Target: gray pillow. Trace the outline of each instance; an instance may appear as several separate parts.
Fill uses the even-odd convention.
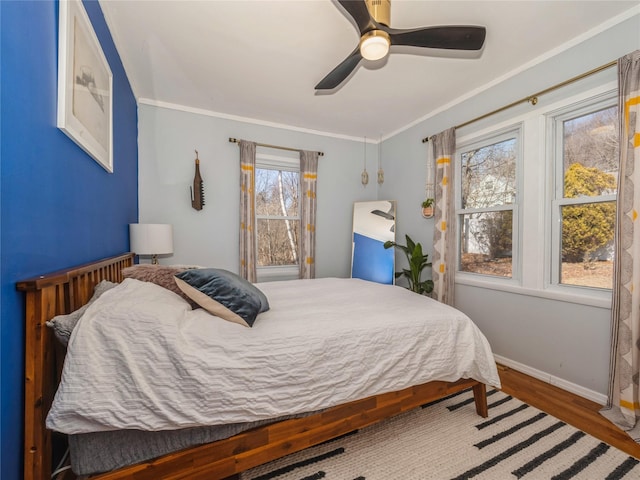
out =
[[[48,327],[52,328],[57,339],[66,347],[73,330],[80,319],[89,306],[99,298],[102,294],[118,285],[119,284],[104,280],[103,280],[94,287],[94,293],[89,302],[75,311],[69,314],[59,315],[55,317],[46,323]]]
[[[261,290],[243,278],[227,270],[211,268],[185,270],[175,276],[175,281],[178,287],[194,301],[210,313],[223,319],[249,327],[253,325],[258,314],[269,309],[269,304],[267,298]]]

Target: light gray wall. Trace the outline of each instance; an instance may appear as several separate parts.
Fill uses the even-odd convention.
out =
[[[610,322],[610,309],[595,307],[525,295],[521,295],[465,285],[456,285],[456,306],[470,316],[489,340],[494,353],[553,377],[551,384],[565,381],[606,396],[609,360]]]
[[[420,132],[424,133],[424,129],[418,127],[384,141],[380,149],[381,164],[385,174],[385,181],[379,189],[380,199],[392,199],[397,201],[397,211],[396,238],[398,243],[405,244],[405,235],[409,235],[413,241],[422,243],[424,251],[430,252],[433,238],[433,219],[423,219],[421,204],[425,197],[425,185],[427,170],[427,145],[421,143]],[[396,255],[396,263],[399,268],[406,265],[406,261],[403,257]]]
[[[457,284],[456,289],[456,306],[469,315],[487,336],[495,354],[565,382],[606,396],[609,362],[610,310],[549,299]],[[398,199],[398,235],[410,234],[432,246],[433,220],[422,220],[419,211],[419,204],[424,194],[427,144],[421,143],[421,139],[472,119],[614,60],[640,47],[640,16],[636,16],[536,65],[440,113],[421,121],[414,126],[384,141],[382,159],[385,166],[387,180],[381,190],[381,196]],[[456,135],[463,136],[526,109],[529,105],[525,104],[505,113],[458,130]],[[607,73],[598,74],[582,82],[578,88],[585,90],[615,78],[615,68]],[[556,93],[539,99],[542,103],[558,97]],[[473,74],[471,64],[469,74]]]
[[[174,228],[174,256],[160,260],[162,263],[207,265],[239,272],[239,150],[237,145],[228,141],[228,137],[241,138],[257,142],[325,152],[319,160],[316,271],[317,277],[350,277],[353,202],[377,199],[377,185],[373,177],[366,189],[361,185],[360,175],[363,168],[364,149],[362,140],[343,139],[221,118],[199,113],[141,104],[139,108],[139,221],[143,223],[172,223]],[[205,206],[200,212],[191,208],[189,185],[193,183],[195,150],[198,150],[205,193]],[[373,174],[377,168],[377,146],[367,143],[367,170]],[[278,150],[264,149],[267,154],[278,154]]]

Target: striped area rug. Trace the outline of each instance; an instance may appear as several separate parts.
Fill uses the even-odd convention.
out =
[[[337,439],[291,455],[243,473],[240,480],[401,480],[526,479],[580,479],[591,480],[640,479],[640,465],[638,460],[559,420],[500,391],[492,390],[488,392],[489,418],[484,419],[476,415],[471,391],[466,391],[422,407]]]

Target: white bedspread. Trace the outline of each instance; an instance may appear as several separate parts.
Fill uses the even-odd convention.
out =
[[[181,297],[154,284],[129,279],[103,295],[89,307],[71,336],[61,383],[47,419],[47,427],[67,434],[122,429],[161,430],[258,420],[290,414],[308,412],[434,380],[452,381],[461,378],[472,378],[497,387],[500,382],[488,341],[467,316],[451,307],[399,287],[382,285],[355,279],[330,278],[256,284],[267,295],[272,309],[259,315],[252,329],[214,317],[201,309],[192,311]]]

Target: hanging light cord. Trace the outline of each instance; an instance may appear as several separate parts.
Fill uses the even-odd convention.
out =
[[[378,145],[378,161],[377,182],[381,186],[384,182],[384,171],[382,168],[382,153],[381,149],[382,139],[382,135],[380,135],[380,139]]]

